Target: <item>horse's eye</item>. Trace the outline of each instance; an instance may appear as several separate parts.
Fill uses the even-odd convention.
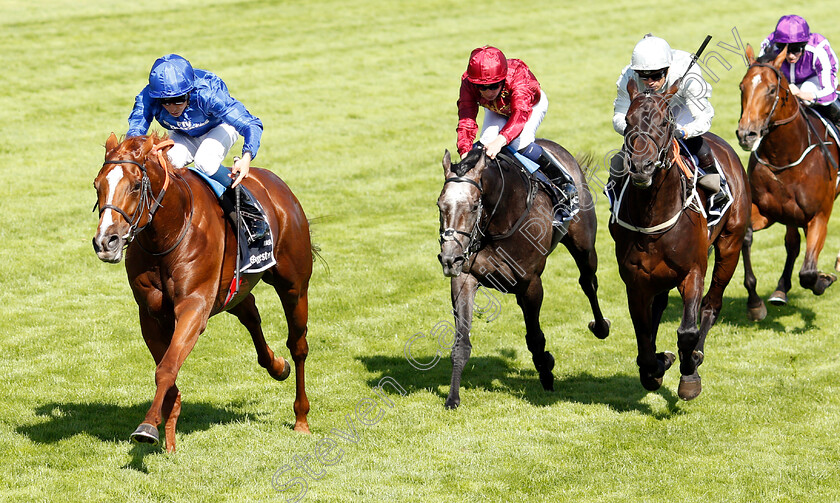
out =
[[[139,192],[141,188],[141,183],[140,181],[136,181],[132,187],[131,192]]]
[[[769,86],[767,90],[767,94],[770,95],[771,95],[775,94],[777,89],[776,86]]]

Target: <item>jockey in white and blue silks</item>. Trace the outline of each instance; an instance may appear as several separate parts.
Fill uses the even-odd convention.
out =
[[[156,59],[150,72],[148,85],[136,96],[134,108],[129,116],[127,137],[147,134],[153,118],[169,131],[175,145],[168,150],[168,158],[175,168],[179,169],[193,162],[196,169],[217,183],[211,185],[226,213],[235,224],[235,201],[232,189],[248,176],[251,160],[257,155],[263,128],[262,121],[248,112],[242,103],[230,96],[226,85],[219,77],[208,71],[193,68],[187,60],[175,53]],[[244,139],[242,157],[235,163],[232,171],[220,165],[241,133]],[[267,224],[260,218],[246,219],[250,242],[256,241],[267,233]],[[243,213],[259,214],[251,195],[243,189],[242,205]]]
[[[802,17],[795,15],[785,15],[780,18],[774,31],[762,42],[759,57],[766,55],[777,55],[787,48],[786,61],[782,64],[781,71],[789,81],[791,92],[806,104],[817,110],[840,127],[840,105],[836,91],[838,80],[838,59],[825,37],[818,33],[812,33],[807,22]]]

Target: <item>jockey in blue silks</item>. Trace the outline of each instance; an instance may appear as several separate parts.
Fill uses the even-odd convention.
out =
[[[263,129],[261,120],[249,113],[242,103],[230,96],[226,85],[219,77],[208,71],[193,68],[185,58],[175,54],[170,54],[157,59],[152,66],[149,76],[149,84],[136,96],[134,108],[129,117],[127,137],[146,135],[153,118],[169,131],[174,144],[168,151],[168,158],[175,168],[179,169],[193,162],[196,169],[220,185],[211,185],[222,207],[235,225],[236,221],[235,198],[233,189],[248,175],[251,160],[256,157]],[[267,235],[267,223],[261,218],[249,218],[261,214],[249,192],[242,189],[241,207],[251,243]],[[245,139],[241,157],[235,164],[232,171],[220,165],[240,135]]]

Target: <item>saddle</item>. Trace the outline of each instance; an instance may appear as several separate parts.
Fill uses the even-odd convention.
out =
[[[261,272],[276,264],[273,252],[273,244],[274,240],[270,230],[265,238],[250,244],[246,226],[240,225],[233,228],[234,233],[237,234],[237,242],[239,251],[237,276],[242,273],[252,274]],[[225,189],[219,183],[191,166],[189,170],[198,175],[215,192],[217,188]],[[266,219],[265,212],[257,199],[252,196],[251,197],[260,213],[259,218]],[[239,185],[236,189],[248,192],[244,185]]]

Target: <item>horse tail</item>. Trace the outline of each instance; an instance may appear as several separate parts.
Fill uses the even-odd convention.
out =
[[[596,164],[596,157],[593,152],[589,151],[587,152],[579,153],[574,156],[576,162],[577,162],[584,177],[584,179],[587,179],[589,173],[593,167],[597,168]]]
[[[325,267],[328,277],[331,271],[327,262],[321,254],[321,247],[316,243],[312,240],[313,234],[312,229],[313,225],[322,217],[317,217],[319,218],[307,219],[309,225],[310,239],[310,249],[312,256],[313,263],[320,260]]]

